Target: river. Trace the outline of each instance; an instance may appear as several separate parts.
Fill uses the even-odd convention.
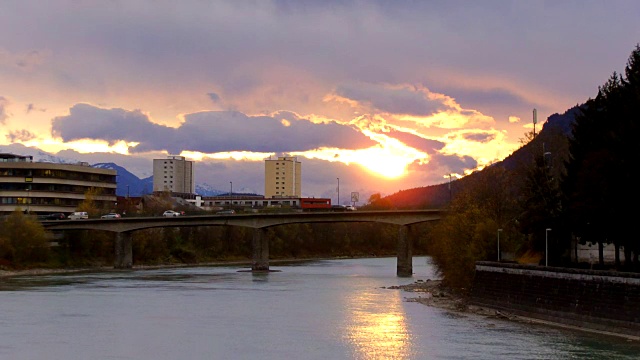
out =
[[[0,359],[291,359],[630,359],[638,359],[640,343],[624,339],[485,317],[478,315],[453,313],[405,300],[417,295],[385,287],[411,283],[419,279],[436,279],[429,257],[414,257],[414,278],[395,277],[396,258],[326,260],[271,267],[275,272],[254,275],[241,267],[200,267],[8,277],[0,279]]]

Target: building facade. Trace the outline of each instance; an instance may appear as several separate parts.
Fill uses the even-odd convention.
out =
[[[60,212],[70,215],[85,199],[85,195],[91,188],[95,193],[93,200],[98,208],[111,208],[116,205],[117,170],[94,168],[87,163],[73,164],[65,164],[41,162],[33,162],[33,157],[10,154],[0,154],[0,213],[6,214],[12,212],[18,208],[29,213],[44,214]]]
[[[187,160],[182,156],[169,156],[165,159],[153,159],[153,191],[158,192],[167,191],[172,193],[191,194],[195,193],[194,169],[193,162]]]
[[[265,198],[288,197],[301,197],[301,164],[296,157],[279,157],[275,160],[270,158],[265,160]]]

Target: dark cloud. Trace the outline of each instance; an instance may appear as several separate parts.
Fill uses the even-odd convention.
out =
[[[33,111],[37,111],[44,112],[46,111],[46,109],[40,108],[36,108],[34,104],[30,103],[26,105],[26,110],[24,111],[28,114]]]
[[[449,108],[443,104],[441,99],[429,99],[426,93],[422,90],[407,87],[397,88],[387,88],[383,86],[378,86],[370,84],[363,85],[345,85],[339,86],[336,90],[337,95],[362,103],[379,111],[398,114],[407,114],[419,116],[427,116],[444,110]]]
[[[174,133],[174,129],[161,125],[151,123],[146,115],[138,111],[129,111],[122,109],[102,109],[86,104],[76,104],[70,110],[70,115],[53,118],[52,124],[52,133],[53,137],[59,137],[65,141],[70,141],[82,139],[90,139],[105,140],[112,144],[120,140],[133,141],[140,141],[142,146],[153,150],[152,142],[156,140],[161,143],[171,138]]]
[[[207,93],[207,95],[210,99],[212,102],[216,103],[220,101],[220,96],[217,94],[213,92],[209,92],[211,93]]]
[[[138,111],[128,111],[121,109],[103,109],[85,104],[76,104],[71,110],[69,115],[55,118],[52,123],[52,134],[66,141],[85,139],[103,140],[113,143],[120,140],[140,143],[134,148],[130,148],[131,152],[166,151],[175,154],[185,150],[209,153],[232,151],[277,152],[295,152],[327,147],[335,147],[345,149],[354,149],[371,146],[376,143],[352,127],[335,123],[317,124],[301,118],[290,112],[283,112],[270,116],[250,116],[234,111],[214,111],[186,114],[184,123],[178,129],[152,123],[146,115]]]
[[[429,163],[424,165],[419,165],[415,162],[410,168],[414,171],[421,171],[421,168],[434,169],[441,169],[443,172],[443,176],[445,173],[460,174],[464,174],[468,170],[476,169],[478,165],[477,161],[470,156],[448,155],[437,153],[431,155]],[[439,178],[442,175],[438,175]]]
[[[484,133],[469,133],[464,135],[464,138],[467,140],[484,143],[488,142],[495,139],[495,135],[490,133],[486,133],[482,132]]]
[[[1,96],[0,97],[0,124],[5,124],[6,120],[9,116],[9,115],[6,109],[9,103],[9,101],[5,98]]]
[[[508,117],[512,115],[521,116],[530,112],[534,107],[538,107],[543,111],[549,111],[552,109],[536,104],[511,90],[505,88],[475,89],[443,86],[432,90],[446,94],[454,98],[463,107],[469,109],[474,109],[486,114],[493,116],[497,121],[508,122]]]
[[[36,138],[36,135],[27,130],[23,129],[22,130],[10,131],[6,136],[7,140],[12,143],[18,141],[22,141],[22,142],[31,140]]]
[[[442,149],[446,144],[438,140],[426,139],[421,137],[414,134],[400,131],[396,130],[393,130],[386,134],[388,136],[399,140],[406,145],[414,148],[420,150],[427,152],[438,151]]]

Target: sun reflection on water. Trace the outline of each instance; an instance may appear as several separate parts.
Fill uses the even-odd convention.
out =
[[[405,315],[402,305],[402,300],[398,292],[390,292],[383,295],[369,292],[364,292],[348,299],[348,322],[346,338],[353,347],[356,359],[406,359],[411,358],[411,337],[406,324]],[[382,296],[386,297],[384,301],[373,299]]]

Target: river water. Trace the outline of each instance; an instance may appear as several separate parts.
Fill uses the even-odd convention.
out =
[[[358,359],[639,359],[640,343],[623,339],[483,317],[478,315],[452,313],[405,300],[417,295],[385,287],[411,283],[419,279],[436,278],[428,257],[415,257],[413,278],[395,277],[396,258],[359,259],[318,261],[285,266],[271,266],[277,273],[253,274],[240,267],[202,267],[56,275],[24,276],[0,279],[0,359]]]

